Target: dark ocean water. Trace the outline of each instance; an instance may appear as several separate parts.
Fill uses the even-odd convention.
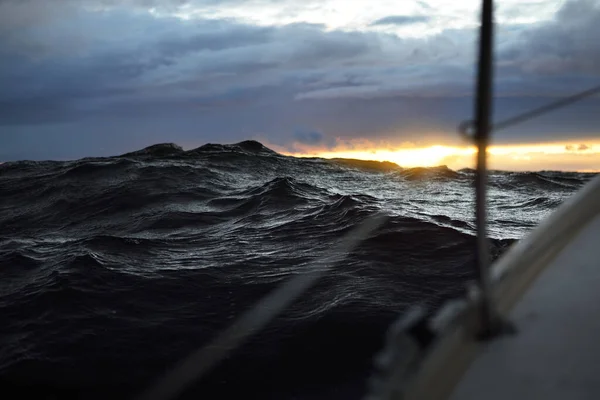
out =
[[[187,393],[186,398],[218,399],[243,397],[273,399],[360,399],[375,351],[380,349],[386,327],[411,304],[422,303],[433,309],[446,299],[460,295],[466,281],[472,278],[474,240],[472,170],[453,171],[444,167],[404,169],[388,163],[341,160],[303,159],[282,156],[253,141],[234,145],[206,145],[186,153],[175,146],[159,145],[120,157],[60,162],[15,162],[0,165],[0,381],[3,399],[22,397],[35,392],[38,398],[128,399],[182,357],[205,342],[283,280],[299,272],[359,222],[378,211],[387,214],[390,219],[292,307]],[[492,172],[490,178],[490,229],[492,252],[496,257],[590,179],[594,174],[551,172],[524,173]]]

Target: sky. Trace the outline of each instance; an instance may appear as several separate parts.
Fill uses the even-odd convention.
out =
[[[345,156],[395,161],[404,166],[428,166],[443,163],[456,168],[471,165],[474,151],[457,133],[458,124],[472,118],[479,0],[4,0],[0,2],[0,161],[27,159],[69,159],[120,154],[157,143],[174,142],[189,150],[208,142],[231,143],[253,138],[282,153],[293,155]],[[494,118],[496,122],[563,97],[600,84],[600,2],[595,0],[496,0]],[[600,97],[592,97],[562,110],[493,134],[492,166],[502,169],[600,170]]]

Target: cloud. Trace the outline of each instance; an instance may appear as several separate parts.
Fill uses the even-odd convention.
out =
[[[592,148],[593,147],[586,144],[581,144],[577,145],[566,145],[564,149],[570,152],[581,151],[591,150]]]
[[[275,86],[281,93],[295,93],[300,98],[324,97],[328,91],[342,91],[336,97],[355,97],[350,91],[338,88],[354,85],[364,91],[375,89],[367,97],[377,97],[379,88],[404,76],[414,80],[425,79],[434,72],[427,67],[416,69],[416,65],[427,61],[429,57],[442,56],[453,48],[446,38],[431,39],[425,49],[422,42],[373,33],[325,31],[322,26],[307,24],[294,24],[278,27],[263,27],[218,20],[196,20],[187,22],[172,18],[156,18],[147,14],[83,12],[76,21],[60,21],[60,29],[54,30],[52,24],[43,28],[33,28],[0,41],[0,53],[5,61],[0,67],[0,83],[3,88],[0,101],[11,104],[11,109],[21,108],[28,111],[0,114],[0,124],[18,123],[19,115],[26,121],[42,121],[49,116],[44,101],[50,101],[64,112],[49,119],[62,118],[74,120],[86,115],[110,110],[135,109],[141,105],[163,104],[167,108],[170,100],[175,108],[186,102],[210,103],[211,98],[222,104],[228,101],[225,97]],[[68,42],[78,36],[80,46]]]
[[[316,145],[324,143],[325,136],[320,132],[313,130],[308,130],[300,128],[297,128],[294,132],[293,136],[294,140],[302,144],[311,145]]]
[[[496,15],[497,19],[500,23],[519,24],[528,24],[535,23],[540,20],[547,20],[551,19],[556,10],[561,5],[554,1],[521,0],[512,3],[505,1],[496,3]]]
[[[349,86],[335,87],[311,91],[297,94],[295,99],[299,100],[316,99],[354,98],[362,98],[366,99],[376,97],[381,97],[382,91],[379,86],[373,85],[365,85],[361,86]],[[389,96],[393,96],[393,93],[388,92]]]
[[[571,77],[575,74],[587,74],[596,78],[600,77],[600,49],[597,44],[597,39],[600,35],[600,3],[593,0],[572,0],[566,2],[557,12],[554,21],[521,33],[520,41],[501,56],[506,61],[511,61],[512,65],[527,75],[544,75],[548,77],[563,74]]]
[[[384,25],[408,25],[418,23],[424,23],[430,21],[431,18],[427,16],[420,16],[416,15],[412,16],[397,15],[395,16],[388,16],[377,20],[372,23],[371,22],[371,26]]]

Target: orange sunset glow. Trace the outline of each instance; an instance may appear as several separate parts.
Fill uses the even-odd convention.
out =
[[[474,167],[476,150],[474,146],[431,145],[427,146],[401,145],[399,146],[379,145],[366,141],[355,140],[347,141],[338,140],[337,145],[330,149],[312,148],[300,145],[294,146],[298,151],[282,151],[283,154],[299,157],[346,158],[366,160],[385,161],[393,162],[403,167],[428,167],[445,165],[452,169],[470,168]],[[515,171],[557,170],[587,172],[600,172],[600,140],[583,139],[574,141],[549,143],[493,145],[488,148],[489,160],[489,167],[493,169]]]

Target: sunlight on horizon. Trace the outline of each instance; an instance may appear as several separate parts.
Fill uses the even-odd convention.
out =
[[[489,169],[521,171],[528,170],[554,170],[592,172],[600,172],[600,142],[592,142],[586,140],[575,142],[547,143],[514,145],[493,145],[488,148]],[[452,169],[474,168],[476,151],[475,146],[462,146],[433,145],[421,147],[414,147],[380,148],[374,147],[359,149],[335,148],[331,150],[305,149],[295,152],[283,151],[282,154],[298,157],[345,158],[393,162],[402,167],[410,168],[415,167],[431,167],[445,165]]]

